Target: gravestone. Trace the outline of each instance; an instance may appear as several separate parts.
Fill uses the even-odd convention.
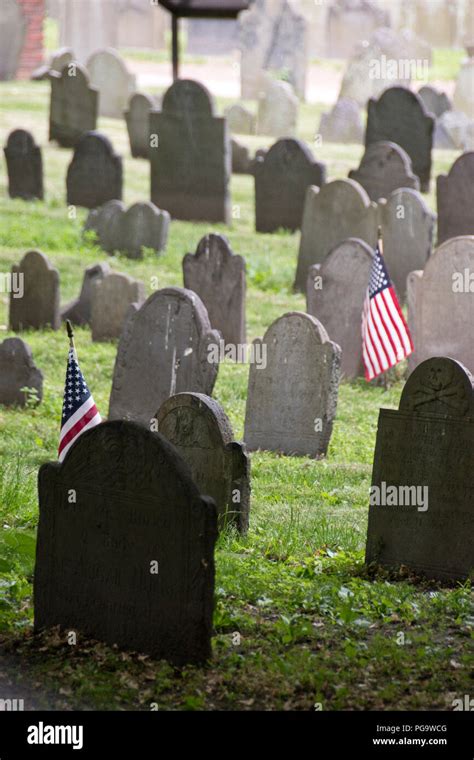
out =
[[[148,95],[141,93],[136,93],[129,99],[128,109],[125,113],[125,117],[129,138],[132,157],[139,157],[148,158],[150,147],[150,126],[149,119],[151,110],[157,107],[157,103],[155,99]]]
[[[156,415],[159,432],[176,447],[177,451],[190,468],[192,477],[200,492],[213,498],[217,508],[219,525],[221,529],[230,523],[243,533],[248,530],[250,494],[250,459],[246,453],[244,445],[235,441],[230,421],[219,403],[206,395],[197,393],[180,393],[164,401]]]
[[[150,115],[150,129],[152,140],[154,135],[158,135],[158,146],[150,148],[151,174],[151,200],[156,205],[169,211],[173,218],[191,220],[230,223],[230,198],[231,152],[230,137],[225,119],[214,116],[214,107],[210,93],[199,83],[188,80],[178,80],[165,92],[161,111],[152,111]]]
[[[460,111],[449,110],[444,112],[436,121],[433,141],[435,148],[457,150],[470,150],[474,149],[474,119],[470,119],[467,115]]]
[[[27,25],[27,21],[23,14],[21,4],[16,0],[2,0],[2,5],[0,19],[0,48],[1,52],[0,61],[0,81],[10,80],[15,79],[19,64],[22,49],[24,44]]]
[[[202,662],[210,657],[214,585],[214,545],[217,535],[217,516],[213,500],[201,496],[187,467],[173,446],[160,435],[132,422],[114,421],[100,424],[82,434],[71,448],[64,461],[44,464],[39,471],[39,524],[34,578],[35,630],[57,626],[125,649],[147,653],[157,659],[165,658],[177,665]],[[71,488],[75,494],[75,503],[70,503]]]
[[[423,362],[410,377],[403,390],[398,410],[380,409],[372,477],[371,502],[369,513],[366,552],[366,561],[397,570],[402,566],[428,578],[440,581],[465,581],[473,570],[472,531],[474,522],[472,496],[472,451],[474,443],[474,379],[466,367],[450,358],[436,357]],[[387,494],[390,486],[393,496]],[[386,498],[380,498],[385,489]]]
[[[125,319],[131,304],[141,305],[145,299],[145,287],[143,283],[125,274],[114,272],[108,272],[104,277],[96,281],[92,287],[91,308],[91,328],[93,341],[102,341],[115,339],[121,336]]]
[[[268,135],[279,138],[295,136],[298,114],[298,99],[294,93],[292,87],[286,82],[269,80],[265,85],[262,94],[259,98],[256,129],[257,135]]]
[[[132,419],[148,426],[152,418],[163,402],[171,396],[183,391],[197,392],[211,395],[218,372],[218,365],[212,359],[210,349],[218,345],[221,337],[217,330],[212,330],[206,310],[199,296],[191,291],[179,288],[165,288],[152,294],[141,307],[134,305],[130,307],[118,347],[110,399],[109,419]]]
[[[374,249],[377,238],[378,212],[376,203],[371,202],[365,190],[356,181],[349,179],[340,179],[323,185],[321,189],[314,187],[309,187],[306,194],[301,231],[301,236],[294,288],[303,292],[305,290],[309,267],[314,264],[323,262],[327,254],[339,243],[351,237],[361,239]]]
[[[250,367],[246,409],[244,440],[249,450],[261,449],[275,451],[290,455],[320,457],[326,454],[336,411],[341,357],[341,348],[330,340],[324,326],[315,318],[302,312],[290,312],[277,319],[267,330],[263,338],[254,340],[254,345],[266,346],[267,355],[266,366],[252,363]]]
[[[123,202],[118,200],[112,200],[107,202],[98,208],[91,210],[88,215],[84,227],[83,233],[93,232],[98,244],[101,248],[109,253],[113,253],[116,249],[117,241],[121,240],[120,236],[121,232],[121,222],[122,218],[125,213],[125,206]]]
[[[447,111],[452,110],[452,104],[446,93],[438,91],[433,87],[429,85],[424,85],[419,89],[418,94],[422,101],[427,112],[432,114],[437,118]]]
[[[251,135],[255,134],[256,128],[256,120],[254,114],[240,104],[234,104],[226,109],[224,113],[230,132],[233,133]]]
[[[441,244],[427,261],[424,271],[415,271],[409,274],[407,292],[409,325],[415,350],[409,357],[408,364],[410,371],[426,359],[435,356],[448,356],[461,362],[467,367],[474,367],[474,344],[471,333],[471,326],[474,322],[474,286],[472,274],[474,270],[474,236],[460,236],[448,240]]]
[[[99,91],[99,114],[106,117],[122,119],[130,96],[132,95],[136,88],[135,76],[129,72],[123,59],[113,48],[98,50],[89,57],[86,66],[89,73],[91,84]]]
[[[366,147],[377,141],[390,141],[396,143],[406,151],[411,159],[414,173],[419,177],[422,192],[428,192],[431,172],[431,154],[434,125],[434,117],[426,112],[423,103],[417,94],[403,87],[391,87],[384,91],[378,100],[370,99],[368,105],[368,114],[365,143]]]
[[[10,329],[16,332],[28,329],[40,329],[48,327],[55,329],[60,328],[59,296],[59,273],[50,263],[44,254],[35,250],[29,250],[18,265],[13,265],[11,270],[12,282],[20,284],[23,292],[22,297],[17,297],[14,292],[10,292],[9,322]]]
[[[389,14],[375,3],[367,0],[335,0],[329,7],[327,13],[326,46],[326,53],[327,57],[348,58],[353,52],[356,44],[368,39],[369,34],[379,27],[389,26]]]
[[[350,171],[348,176],[359,183],[366,191],[372,201],[377,201],[381,198],[387,198],[391,192],[399,188],[408,188],[419,189],[419,178],[413,174],[411,161],[407,153],[395,143],[381,141],[370,144],[366,149],[358,169]]]
[[[59,73],[61,72],[63,68],[75,60],[74,54],[71,48],[67,47],[60,48],[53,53],[50,59],[49,63],[43,64],[36,69],[31,76],[31,80],[39,81],[48,79],[52,71]]]
[[[100,281],[110,273],[110,266],[106,263],[102,263],[89,266],[85,269],[83,279],[81,290],[79,296],[68,303],[61,308],[61,319],[64,321],[68,319],[77,326],[90,324],[91,318],[92,295],[94,283]]]
[[[322,113],[318,133],[321,137],[323,141],[337,143],[363,143],[364,131],[359,107],[357,103],[349,98],[339,98],[329,113]]]
[[[4,152],[7,164],[8,178],[8,191],[11,198],[19,197],[25,200],[31,200],[37,198],[43,201],[43,175],[42,156],[40,147],[36,145],[33,137],[29,132],[22,129],[16,129],[9,134]]]
[[[246,146],[242,145],[232,138],[231,142],[232,160],[232,174],[249,174],[253,173],[253,161],[250,159],[249,150]]]
[[[447,175],[438,175],[437,180],[438,241],[439,244],[448,239],[462,235],[474,235],[474,150],[463,154],[454,162]]]
[[[98,91],[90,85],[87,71],[77,63],[72,63],[65,66],[60,73],[54,71],[50,72],[51,92],[49,126],[49,141],[56,140],[62,147],[75,147],[83,134],[96,129],[98,102]]]
[[[326,178],[326,166],[316,161],[309,148],[301,141],[292,138],[278,140],[270,149],[261,160],[256,161],[254,170],[255,182],[256,232],[272,232],[282,227],[293,231],[301,227],[306,190],[311,185],[323,186]]]
[[[132,205],[126,211],[123,203],[115,201],[110,201],[99,208],[90,211],[83,231],[93,230],[102,248],[110,253],[117,251],[124,253],[130,258],[143,258],[143,248],[150,248],[157,252],[163,251],[166,246],[170,220],[168,212],[160,210],[150,202],[140,202]]]
[[[198,294],[206,308],[211,326],[220,331],[226,344],[238,345],[246,342],[245,300],[246,294],[246,265],[243,257],[233,254],[228,241],[224,236],[217,234],[209,234],[201,239],[194,254],[190,253],[185,255],[182,262],[184,287]]]
[[[122,159],[114,152],[112,144],[106,136],[98,132],[88,132],[82,136],[76,146],[72,160],[68,168],[66,181],[68,205],[76,205],[88,208],[97,208],[112,199],[122,200]]]
[[[342,349],[341,366],[341,373],[344,378],[351,379],[364,375],[362,352],[361,320],[373,258],[373,250],[362,239],[350,238],[338,244],[330,251],[322,263],[309,267],[308,274],[306,296],[307,312],[320,321],[334,341]]]
[[[474,57],[471,52],[471,57],[467,58],[463,63],[459,72],[456,84],[453,100],[453,104],[456,110],[464,112],[470,119],[474,119]]]
[[[0,343],[0,404],[7,406],[25,406],[29,397],[37,399],[38,404],[42,400],[43,392],[43,374],[35,365],[30,347],[22,339],[14,337],[6,339]],[[25,389],[31,389],[34,395],[30,395]]]

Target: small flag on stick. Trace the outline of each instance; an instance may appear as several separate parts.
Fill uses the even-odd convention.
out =
[[[83,432],[97,425],[102,421],[100,415],[80,369],[74,344],[74,338],[71,323],[67,319],[66,324],[70,344],[67,367],[58,453],[59,462],[62,462],[71,446]]]

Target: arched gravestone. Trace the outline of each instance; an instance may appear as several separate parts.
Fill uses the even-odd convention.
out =
[[[221,406],[207,395],[196,393],[180,393],[164,401],[156,415],[159,432],[176,447],[180,455],[190,468],[193,480],[201,493],[211,496],[217,507],[220,528],[232,523],[241,533],[247,531],[249,519],[250,485],[250,460],[245,450],[245,446],[235,441],[230,421]]]
[[[200,298],[194,292],[184,289],[171,287],[154,292],[140,308],[135,304],[131,306],[124,326],[117,353],[110,399],[109,419],[132,419],[147,425],[165,400],[176,393],[184,391],[199,392],[211,395],[218,374],[218,364],[214,363],[210,348],[218,345],[221,337],[218,331],[212,330],[206,310]]]
[[[473,377],[463,365],[449,358],[434,357],[422,363],[409,378],[402,393],[399,410],[380,409],[373,468],[366,551],[366,561],[398,570],[403,565],[428,578],[444,581],[466,580],[474,567],[473,535],[474,523],[472,450],[474,445],[474,400]]]
[[[402,87],[390,87],[384,91],[378,100],[371,97],[368,103],[368,113],[365,142],[366,147],[377,141],[392,141],[404,149],[411,159],[414,174],[419,177],[422,192],[429,192],[431,169],[431,152],[433,139],[434,117],[427,112],[420,97],[409,89]]]
[[[50,71],[51,92],[49,126],[49,141],[56,140],[62,147],[75,147],[83,134],[96,129],[98,106],[98,91],[90,85],[87,72],[80,64],[73,62],[65,66],[60,73],[54,71]]]
[[[120,337],[129,308],[131,304],[141,305],[145,300],[145,287],[143,283],[125,274],[114,272],[110,272],[94,284],[91,295],[91,329],[93,341],[111,340]]]
[[[294,136],[296,131],[298,116],[299,101],[292,88],[288,82],[270,80],[262,82],[262,92],[259,96],[256,124],[256,134],[272,136],[276,138],[288,138]]]
[[[110,266],[106,263],[102,263],[87,267],[84,272],[83,280],[81,290],[79,296],[66,304],[61,309],[61,318],[64,322],[68,318],[74,325],[86,325],[90,323],[91,317],[92,295],[94,284],[103,280],[110,272]]]
[[[44,196],[43,191],[43,170],[41,149],[35,144],[33,136],[27,130],[17,129],[10,133],[4,151],[7,165],[9,185],[8,190],[10,198],[18,197],[27,200],[31,200],[37,198],[42,200]]]
[[[314,264],[323,262],[327,254],[339,243],[351,237],[360,238],[374,248],[377,240],[378,210],[376,204],[370,200],[365,190],[356,181],[349,179],[342,179],[329,182],[321,188],[309,187],[306,194],[296,274],[294,288],[301,291],[305,291],[309,267]]]
[[[29,395],[24,389],[33,389],[38,402],[42,401],[43,391],[43,374],[35,365],[30,347],[22,339],[14,337],[6,339],[0,343],[0,404],[8,406],[13,405],[24,406],[27,402]]]
[[[474,151],[462,153],[452,165],[448,174],[437,176],[438,244],[450,238],[462,235],[474,235]]]
[[[157,101],[152,97],[142,93],[136,93],[129,99],[128,109],[125,113],[125,117],[129,138],[132,157],[139,157],[148,158],[150,147],[150,111],[157,108]]]
[[[117,251],[124,253],[130,258],[143,258],[143,248],[150,248],[157,252],[161,251],[166,247],[170,218],[169,212],[159,209],[150,202],[143,202],[135,203],[126,210],[123,203],[115,201],[110,201],[97,209],[90,211],[83,231],[94,230],[102,248],[110,253]]]
[[[255,340],[267,351],[266,365],[257,366],[254,362],[250,367],[246,409],[244,440],[249,450],[261,449],[275,451],[290,455],[320,457],[326,454],[336,413],[341,354],[341,348],[331,341],[323,325],[315,317],[299,312],[290,312],[277,319],[267,330],[263,338]]]
[[[26,18],[24,17],[21,6],[17,0],[3,0],[2,5],[0,19],[0,49],[2,53],[0,59],[0,81],[10,80],[15,79],[24,42],[27,24]]]
[[[256,160],[254,173],[255,179],[256,232],[272,232],[280,228],[285,228],[293,231],[301,227],[306,190],[311,185],[322,186],[326,178],[326,168],[324,164],[317,162],[308,147],[301,141],[291,138],[278,140],[270,149],[261,160]]]
[[[409,369],[412,370],[427,358],[440,355],[449,356],[461,362],[468,368],[474,368],[474,343],[471,330],[474,323],[474,284],[472,274],[474,270],[474,236],[462,236],[446,241],[436,249],[427,262],[424,271],[413,271],[408,278],[408,290],[407,294],[409,325],[415,350],[408,360]]]
[[[67,205],[76,205],[88,208],[95,208],[110,200],[115,199],[122,200],[122,159],[114,152],[112,144],[106,136],[98,132],[88,132],[82,136],[76,146],[72,160],[68,168],[66,181],[67,189]]]
[[[343,97],[338,99],[331,110],[326,113],[322,113],[318,132],[321,136],[322,140],[326,142],[341,143],[363,143],[364,133],[360,109],[357,103],[353,99]]]
[[[12,282],[17,281],[22,284],[23,292],[22,297],[16,297],[15,293],[10,293],[9,323],[12,330],[19,331],[31,328],[38,329],[49,327],[56,329],[60,328],[59,291],[59,273],[50,263],[44,254],[34,249],[26,253],[19,264],[12,266]]]
[[[419,89],[418,94],[422,101],[427,112],[432,114],[438,118],[445,112],[452,109],[452,103],[444,92],[440,92],[429,85],[424,85]]]
[[[99,91],[99,114],[106,117],[122,119],[130,95],[135,91],[136,85],[135,76],[129,72],[123,59],[113,48],[95,51],[89,58],[86,64],[92,85]]]
[[[133,422],[116,421],[103,423],[82,434],[71,448],[63,463],[47,463],[40,468],[38,481],[39,499],[39,521],[34,580],[35,630],[57,626],[126,649],[143,652],[179,664],[204,661],[210,657],[214,582],[214,548],[217,532],[217,518],[214,501],[200,494],[177,450],[158,433],[154,433]],[[76,496],[73,504],[70,499],[71,489]]]
[[[190,253],[185,255],[182,262],[184,287],[197,293],[205,305],[212,327],[220,331],[226,344],[238,345],[246,342],[245,298],[246,294],[246,265],[243,256],[233,254],[228,241],[224,236],[217,234],[209,234],[201,239],[194,254]]]
[[[407,153],[395,143],[381,141],[373,143],[367,147],[358,169],[350,171],[348,176],[359,183],[366,191],[372,201],[377,201],[381,198],[387,198],[392,191],[402,187],[419,189],[419,178],[413,174],[411,161]]]
[[[322,264],[316,264],[309,268],[308,273],[306,301],[308,313],[315,317],[324,325],[327,332],[342,350],[341,373],[344,378],[349,379],[364,375],[364,368],[362,356],[361,320],[373,258],[373,250],[364,241],[354,238],[350,238],[335,246],[326,257]]]
[[[230,136],[225,119],[214,116],[214,108],[211,94],[200,84],[190,80],[177,80],[166,92],[163,98],[161,111],[151,111],[150,116],[150,129],[152,144],[150,151],[151,171],[151,200],[159,207],[168,210],[172,217],[179,219],[228,223],[230,219],[230,199],[231,153]],[[158,136],[157,145],[153,147],[154,134]]]
[[[117,240],[120,240],[121,219],[125,213],[125,206],[123,202],[118,200],[112,200],[107,202],[98,208],[91,210],[88,215],[84,227],[83,233],[93,232],[100,247],[109,253],[113,253],[116,250]]]

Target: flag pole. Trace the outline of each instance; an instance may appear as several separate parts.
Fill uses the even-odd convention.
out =
[[[379,250],[381,255],[383,256],[383,244],[382,229],[381,225],[378,225],[377,240]]]
[[[70,348],[72,348],[75,352],[74,335],[72,325],[69,319],[66,320],[66,324],[67,336],[68,334]]]

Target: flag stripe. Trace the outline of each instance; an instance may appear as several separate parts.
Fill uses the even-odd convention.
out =
[[[99,423],[101,420],[94,402],[93,404],[67,433],[61,436],[59,448],[60,455],[65,446],[70,442],[72,442],[88,423],[93,420],[99,415]]]
[[[63,461],[67,453],[71,447],[75,442],[80,435],[90,428],[94,427],[102,421],[100,415],[97,411],[96,414],[78,430],[77,434],[64,446],[61,443],[59,456],[58,458],[61,463]]]
[[[402,346],[399,338],[398,333],[392,324],[386,306],[384,299],[384,292],[375,297],[374,302],[376,308],[380,319],[383,324],[387,341],[387,349],[389,350],[391,363],[395,363],[399,357]]]

